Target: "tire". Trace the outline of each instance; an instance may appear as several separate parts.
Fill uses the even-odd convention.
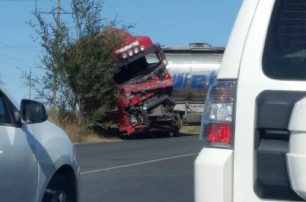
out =
[[[64,191],[59,191],[55,190],[47,189],[43,199],[42,202],[70,202],[70,201],[67,196],[67,193]]]
[[[171,137],[179,137],[180,135],[179,130],[180,132],[181,122],[181,118],[179,114],[178,113],[174,114],[173,127],[172,133],[171,131],[169,135]]]
[[[55,177],[50,183],[47,188],[43,197],[42,202],[76,202],[76,198],[73,186],[69,180],[70,179],[59,178],[61,177]]]

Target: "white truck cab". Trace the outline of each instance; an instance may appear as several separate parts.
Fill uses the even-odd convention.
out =
[[[251,202],[306,201],[306,195],[306,0],[244,0],[229,40],[217,78],[217,82],[210,88],[205,104],[205,109],[202,117],[201,132],[200,136],[204,143],[204,147],[195,161],[195,202]]]

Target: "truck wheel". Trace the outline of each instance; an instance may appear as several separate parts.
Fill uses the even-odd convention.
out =
[[[179,130],[180,132],[181,123],[181,119],[179,114],[178,113],[174,115],[173,127],[173,131],[171,132],[170,133],[170,137],[179,137],[180,135]]]
[[[175,129],[174,131],[170,132],[170,137],[179,137],[180,136],[179,129]]]

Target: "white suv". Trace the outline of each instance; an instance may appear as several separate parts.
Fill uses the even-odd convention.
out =
[[[205,105],[205,109],[202,119],[201,136],[204,141],[204,147],[195,161],[195,202],[240,202],[305,201],[306,197],[306,0],[245,0],[243,3],[226,49],[216,83],[210,89]]]
[[[76,160],[75,148],[65,133],[59,128],[53,124],[47,121],[47,116],[45,108],[41,103],[30,100],[22,100],[20,106],[16,104],[12,98],[1,88],[0,91],[0,188],[0,201],[7,202],[78,202],[78,188],[79,166]]]

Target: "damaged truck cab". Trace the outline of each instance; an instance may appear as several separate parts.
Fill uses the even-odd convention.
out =
[[[159,44],[153,44],[150,38],[146,36],[133,36],[127,33],[126,34],[121,47],[115,50],[115,53],[118,60],[118,65],[119,71],[114,78],[116,84],[122,95],[110,113],[113,120],[118,124],[120,134],[129,136],[138,133],[149,131],[161,131],[173,135],[177,135],[179,131],[181,122],[179,115],[174,112],[175,103],[170,97],[173,89],[174,83],[166,67],[167,62],[164,54]]]

